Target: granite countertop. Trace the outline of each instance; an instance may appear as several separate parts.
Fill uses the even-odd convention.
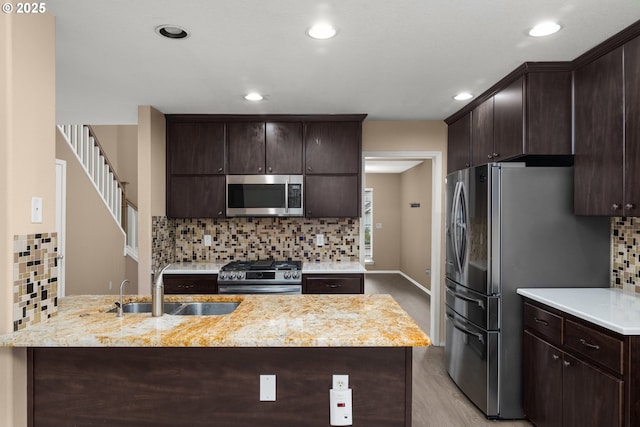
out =
[[[365,268],[358,262],[345,262],[332,261],[328,262],[303,262],[302,274],[361,274],[366,272]],[[220,269],[227,262],[180,262],[178,263],[173,263],[165,270],[165,274],[218,274]]]
[[[539,288],[531,289],[525,288],[516,290],[518,294],[572,315],[623,335],[640,335],[640,294],[629,292],[613,288]]]
[[[164,301],[220,301],[241,302],[236,310],[229,314],[217,316],[181,316],[165,315],[155,318],[148,314],[125,313],[124,317],[117,317],[115,313],[109,313],[118,297],[113,295],[89,296],[71,296],[60,299],[57,315],[41,323],[13,333],[0,336],[0,346],[31,347],[287,347],[410,347],[430,345],[430,339],[390,295],[370,295],[166,295]],[[127,296],[124,301],[149,301],[149,297]]]

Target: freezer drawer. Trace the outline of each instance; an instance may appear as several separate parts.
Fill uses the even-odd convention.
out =
[[[451,308],[457,313],[480,328],[487,330],[498,330],[500,318],[499,314],[500,298],[494,295],[491,296],[478,293],[447,278],[446,281],[446,305]]]
[[[448,373],[452,379],[469,399],[490,418],[498,417],[499,413],[498,400],[498,365],[499,331],[486,331],[475,326],[453,311],[450,307],[446,307],[446,332],[445,361]]]

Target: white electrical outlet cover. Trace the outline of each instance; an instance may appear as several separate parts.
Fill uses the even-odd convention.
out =
[[[317,246],[323,246],[324,244],[324,235],[322,234],[316,234],[316,242]]]
[[[333,375],[332,380],[332,388],[335,390],[345,390],[349,388],[349,376],[347,375]]]
[[[204,235],[204,246],[210,247],[212,244],[212,239],[211,235]]]
[[[260,375],[260,401],[276,401],[276,375]]]

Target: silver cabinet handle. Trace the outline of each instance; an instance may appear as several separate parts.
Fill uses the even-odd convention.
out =
[[[553,360],[559,360],[560,358],[561,357],[555,354],[552,355]]]
[[[571,363],[570,362],[565,360],[566,361],[563,361],[564,368],[565,367],[570,367],[571,365]]]
[[[584,339],[579,339],[580,343],[585,346],[592,349],[599,350],[600,348],[600,346],[595,344],[592,344],[588,342]]]
[[[488,154],[487,157],[488,159],[492,159],[493,158],[492,154]]]
[[[540,319],[536,317],[534,317],[534,321],[537,323],[543,324],[544,326],[548,326],[548,322],[544,320]]]
[[[492,153],[492,158],[496,158],[500,156],[499,153]]]
[[[635,205],[631,203],[627,203],[625,206],[626,211],[627,210],[631,210],[635,208]]]
[[[620,209],[620,205],[616,203],[614,203],[613,205],[612,203],[611,210],[615,211]]]
[[[223,216],[223,211],[219,211],[218,214],[218,216]]]

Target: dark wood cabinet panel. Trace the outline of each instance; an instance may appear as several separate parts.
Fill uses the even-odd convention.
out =
[[[536,306],[526,303],[525,303],[523,313],[524,311],[524,325],[526,329],[533,331],[540,336],[554,345],[561,345],[562,343],[564,322],[562,317]]]
[[[472,113],[472,165],[476,166],[488,163],[492,160],[491,155],[493,152],[493,128],[494,98],[492,97],[476,107]]]
[[[311,122],[305,124],[305,174],[359,174],[361,161],[361,122]]]
[[[563,363],[563,372],[562,376],[563,382],[562,394],[563,412],[563,427],[582,427],[586,426],[601,427],[622,427],[624,418],[623,413],[623,381],[601,371],[565,353]]]
[[[526,121],[525,154],[557,154],[568,155],[572,154],[572,76],[570,70],[564,71],[542,72],[534,72],[526,75]]]
[[[164,290],[165,294],[218,294],[217,279],[217,275],[203,274],[164,274],[163,277]]]
[[[364,274],[320,274],[316,275],[303,275],[303,293],[308,294],[364,294]]]
[[[623,215],[623,143],[624,139],[622,46],[575,71],[574,77],[575,105],[575,194],[574,207],[576,214],[589,215]]]
[[[494,95],[493,130],[493,151],[489,153],[494,161],[498,161],[510,159],[524,153],[524,131],[523,92],[524,76],[521,76]]]
[[[329,217],[360,217],[360,182],[358,175],[307,175],[305,178],[305,207],[306,217],[312,218]]]
[[[471,166],[471,113],[467,113],[462,117],[448,126],[448,138],[447,161],[447,173],[451,173]]]
[[[229,122],[227,125],[228,143],[227,147],[228,151],[228,169],[230,174],[265,174],[265,122]]]
[[[225,128],[223,123],[191,122],[167,122],[167,132],[168,174],[225,174],[224,164],[225,158]]]
[[[412,348],[331,348],[303,348],[33,348],[28,351],[29,410],[28,423],[32,427],[105,426],[166,427],[177,426],[256,427],[324,427],[329,425],[329,392],[333,373],[349,374],[349,384],[353,391],[353,425],[377,427],[411,427],[411,388]],[[277,401],[260,402],[260,374],[274,374],[277,379]]]
[[[560,396],[562,389],[562,351],[550,345],[526,331],[523,338],[523,364],[524,368],[523,377],[523,405],[526,417],[538,427],[562,427],[562,400]]]
[[[168,183],[167,212],[167,216],[175,218],[219,218],[225,216],[225,175],[197,175],[195,176],[171,176]]]
[[[303,129],[301,122],[266,122],[266,174],[303,174]]]
[[[625,173],[624,204],[624,216],[640,217],[640,37],[637,37],[624,45],[625,107],[625,158],[624,167]]]

